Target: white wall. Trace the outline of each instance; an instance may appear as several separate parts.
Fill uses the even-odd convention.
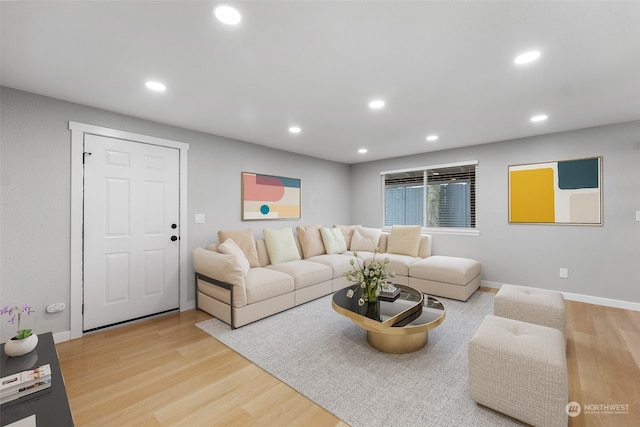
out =
[[[349,166],[272,149],[252,144],[138,119],[98,109],[3,87],[0,91],[0,170],[1,174],[0,239],[0,301],[2,305],[28,303],[36,310],[22,326],[32,327],[36,333],[51,331],[57,333],[70,331],[69,310],[55,314],[46,314],[45,307],[55,301],[70,305],[70,133],[67,122],[73,121],[189,143],[188,200],[188,234],[186,238],[189,253],[195,248],[217,240],[218,229],[251,228],[257,237],[263,228],[318,224],[349,223]],[[302,182],[302,219],[298,221],[263,221],[241,222],[240,217],[241,170],[300,178]],[[15,334],[15,328],[1,318],[0,343]],[[195,301],[195,287],[191,261],[189,257],[188,288],[188,301]],[[194,213],[205,213],[206,224],[194,224]]]
[[[482,279],[486,281],[530,286],[595,297],[640,303],[640,222],[635,222],[635,211],[640,210],[640,121],[632,122],[522,139],[359,164],[352,166],[352,222],[375,227],[381,226],[380,171],[471,160],[478,160],[477,221],[480,236],[433,235],[433,253],[475,258],[482,262]],[[507,165],[514,164],[585,157],[603,155],[604,226],[600,227],[587,226],[533,225],[508,224],[508,194]],[[559,267],[569,268],[569,279],[559,279]]]

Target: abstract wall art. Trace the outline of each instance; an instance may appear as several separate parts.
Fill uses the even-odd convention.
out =
[[[301,215],[301,180],[299,179],[245,172],[242,172],[242,220],[300,219]]]
[[[509,192],[509,223],[533,223],[579,225],[603,225],[602,204],[602,156],[576,159],[514,165],[508,166]]]

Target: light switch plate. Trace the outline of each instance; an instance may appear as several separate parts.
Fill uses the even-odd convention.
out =
[[[560,268],[559,273],[560,278],[568,278],[568,269],[566,268]]]
[[[205,223],[205,214],[195,214],[195,223],[200,224]]]
[[[636,211],[636,221],[639,222],[640,222],[640,211]]]

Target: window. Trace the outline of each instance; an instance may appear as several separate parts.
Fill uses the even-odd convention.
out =
[[[407,170],[381,172],[381,181],[383,205],[383,226],[402,225],[421,225],[428,228],[453,228],[476,229],[476,175],[477,161],[463,163],[433,166]]]

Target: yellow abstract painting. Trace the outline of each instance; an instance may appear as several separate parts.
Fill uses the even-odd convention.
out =
[[[538,169],[510,171],[510,222],[555,223],[554,190],[554,170],[551,168],[542,168]]]

